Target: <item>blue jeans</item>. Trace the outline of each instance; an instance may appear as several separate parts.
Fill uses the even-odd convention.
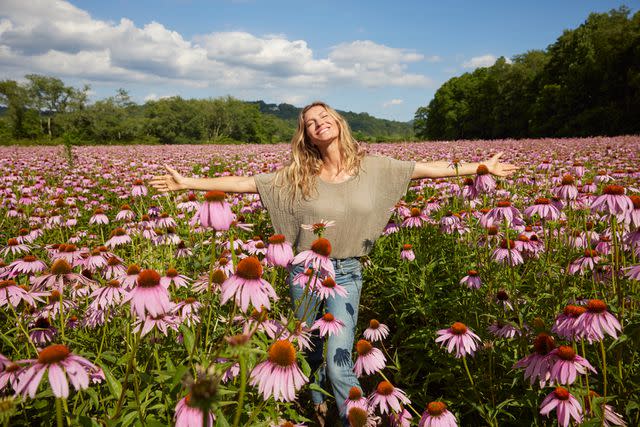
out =
[[[304,269],[302,265],[294,265],[291,269],[289,278],[291,299],[297,318],[306,322],[309,327],[326,312],[331,313],[337,319],[341,320],[345,325],[337,335],[332,335],[327,338],[327,348],[326,361],[323,361],[323,349],[324,341],[315,330],[312,339],[313,349],[305,355],[315,376],[315,383],[321,387],[328,377],[342,418],[345,425],[349,425],[342,407],[347,398],[351,387],[360,385],[353,370],[352,351],[354,347],[354,335],[357,322],[359,303],[362,286],[362,276],[361,265],[358,258],[347,258],[345,259],[332,259],[335,272],[335,282],[346,289],[347,295],[343,297],[338,295],[326,299],[322,305],[317,296],[308,292],[305,297],[303,287],[292,285],[293,278]],[[312,399],[315,404],[323,403],[324,398],[322,393],[311,390]]]

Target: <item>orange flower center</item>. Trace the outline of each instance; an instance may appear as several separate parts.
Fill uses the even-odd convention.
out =
[[[108,265],[113,267],[121,264],[119,260],[119,259],[114,256],[113,256],[109,258],[107,262]]]
[[[507,239],[503,239],[500,245],[502,249],[514,249],[515,245],[513,241],[514,240]]]
[[[558,349],[557,353],[559,357],[563,360],[566,360],[571,361],[575,359],[576,354],[574,350],[571,346],[559,346]]]
[[[511,202],[507,200],[497,201],[497,207],[505,208],[506,207],[511,207]]]
[[[294,348],[290,341],[286,340],[279,340],[272,344],[268,351],[268,357],[271,362],[283,367],[289,367],[295,363],[295,359],[296,353]]]
[[[489,170],[487,166],[483,164],[481,164],[477,167],[476,174],[479,175],[484,175],[489,174]]]
[[[335,288],[336,284],[337,285],[334,279],[330,277],[327,277],[326,279],[322,281],[322,286],[326,287],[327,288]]]
[[[421,210],[418,208],[414,207],[410,209],[410,213],[412,217],[419,217],[421,214]]]
[[[28,256],[24,256],[23,259],[24,262],[32,262],[36,261],[36,257],[31,255],[26,255]]]
[[[160,282],[160,275],[154,270],[148,269],[140,272],[137,278],[137,282],[138,286],[145,288],[150,288],[158,286]]]
[[[336,319],[335,318],[331,313],[325,313],[322,317],[324,321],[328,322],[332,322]]]
[[[595,313],[601,313],[607,310],[607,304],[601,300],[595,299],[593,299],[588,301],[586,309],[590,312]]]
[[[282,423],[280,427],[295,427],[293,423],[289,421],[285,421],[287,422]]]
[[[387,381],[383,381],[378,384],[376,391],[379,394],[387,396],[392,394],[394,390],[394,386],[389,382]]]
[[[172,278],[174,278],[178,276],[179,275],[178,271],[174,268],[169,268],[166,272],[166,276]]]
[[[219,285],[223,283],[227,280],[227,277],[224,271],[220,270],[221,269],[217,269],[213,272],[211,280],[212,282]]]
[[[427,410],[431,416],[436,417],[440,415],[445,411],[447,407],[445,403],[435,401],[437,402],[430,402],[427,406]]]
[[[66,359],[70,353],[70,351],[67,346],[60,344],[55,344],[47,347],[41,351],[38,356],[38,363],[45,364],[51,364],[59,362]]]
[[[594,249],[585,249],[584,254],[585,257],[590,257],[592,258],[598,256],[598,252]]]
[[[403,251],[413,250],[412,249],[412,245],[410,244],[404,244],[403,247]]]
[[[119,227],[115,229],[114,229],[112,233],[113,236],[121,236],[126,235],[126,230],[125,232],[124,228]]]
[[[563,176],[561,184],[564,185],[573,185],[575,182],[574,178],[570,175],[568,174]]]
[[[356,347],[357,353],[361,356],[363,356],[371,352],[371,351],[373,347],[372,345],[369,341],[362,339],[356,343]]]
[[[216,190],[211,190],[213,191],[208,191],[204,196],[205,200],[208,202],[220,202],[224,201],[226,196],[224,192]]]
[[[9,247],[10,246],[15,246],[19,244],[18,240],[15,238],[10,238],[7,243]]]
[[[457,335],[461,335],[467,333],[467,329],[466,325],[460,322],[457,322],[453,323],[450,329],[453,334]]]
[[[487,231],[488,235],[493,236],[498,234],[498,228],[495,226],[491,226],[487,228]]]
[[[356,386],[354,386],[350,388],[348,397],[350,401],[351,400],[354,401],[359,399],[362,398],[362,392],[360,388]]]
[[[506,291],[502,290],[501,290],[496,293],[496,298],[501,301],[506,301],[510,298],[509,297]]]
[[[241,260],[237,266],[236,273],[241,277],[248,280],[253,280],[261,278],[263,268],[259,260],[255,257],[251,256]]]
[[[378,329],[380,325],[380,323],[379,321],[375,319],[371,319],[369,325],[370,328],[373,329]]]
[[[534,348],[537,353],[541,355],[546,355],[555,348],[555,342],[553,338],[549,335],[545,333],[541,333],[534,339]]]
[[[366,427],[368,420],[368,415],[366,411],[360,407],[354,406],[349,410],[347,418],[350,426],[355,427]]]
[[[62,275],[71,273],[72,270],[70,265],[69,264],[65,259],[59,258],[59,259],[55,260],[51,268],[51,273],[55,275]]]
[[[634,195],[630,195],[632,196],[629,196],[632,201],[635,210],[636,209],[640,209],[640,196]]]
[[[15,281],[11,279],[6,279],[8,280],[4,280],[0,281],[0,289],[5,288],[11,286],[15,286],[16,284],[16,282]]]
[[[557,399],[562,400],[569,400],[569,391],[562,387],[556,387],[555,391],[554,392]]]
[[[518,237],[518,240],[522,242],[529,242],[530,240],[526,235],[522,234],[521,233]]]
[[[135,275],[140,273],[140,267],[135,264],[131,264],[128,268],[127,271],[127,275]]]
[[[468,275],[471,276],[477,276],[478,274],[479,273],[475,270],[468,270]]]
[[[625,191],[624,187],[623,187],[619,185],[606,185],[603,190],[603,194],[612,195],[624,195]]]
[[[120,283],[117,279],[113,279],[108,282],[107,281],[107,286],[114,288],[118,288],[120,287]]]
[[[285,236],[282,234],[276,234],[270,237],[269,236],[268,242],[271,244],[281,244],[285,242]]]
[[[312,251],[323,256],[327,257],[330,255],[332,247],[328,239],[324,238],[318,238],[312,243],[311,248]]]
[[[586,311],[586,308],[581,306],[572,305],[568,305],[564,308],[563,313],[566,315],[572,318],[576,318],[577,317]]]

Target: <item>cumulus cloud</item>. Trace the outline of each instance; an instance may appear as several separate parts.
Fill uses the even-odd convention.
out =
[[[489,54],[473,57],[469,60],[462,63],[463,68],[468,68],[473,69],[483,67],[489,67],[493,65],[498,58],[496,56]],[[506,62],[511,64],[511,62],[507,57]]]
[[[365,40],[347,42],[331,47],[326,58],[318,57],[305,40],[289,40],[285,35],[269,35],[259,36],[246,32],[213,32],[188,39],[158,22],[151,22],[139,27],[130,19],[122,18],[118,23],[93,19],[89,13],[63,0],[3,0],[3,7],[0,13],[0,71],[15,78],[28,73],[39,73],[97,81],[161,83],[171,82],[196,87],[214,87],[223,91],[277,88],[284,92],[326,87],[333,84],[354,84],[368,87],[385,86],[433,86],[432,81],[426,76],[408,71],[409,64],[421,61],[434,61],[436,57],[425,58],[421,53],[406,49],[391,47]]]
[[[392,106],[399,105],[403,103],[403,100],[401,99],[392,99],[383,103],[383,107],[386,108]]]

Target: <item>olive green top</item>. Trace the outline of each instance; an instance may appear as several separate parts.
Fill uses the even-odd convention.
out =
[[[283,194],[274,183],[275,173],[260,174],[255,176],[255,183],[262,202],[269,214],[275,233],[284,235],[298,251],[307,250],[317,237],[310,231],[301,228],[301,224],[313,224],[322,221],[335,221],[335,225],[327,228],[322,235],[332,243],[331,257],[338,259],[363,256],[370,252],[376,239],[380,236],[392,213],[393,207],[406,192],[415,165],[414,161],[402,161],[387,157],[365,156],[362,161],[359,174],[341,183],[328,183],[316,176],[316,185],[317,193],[308,200],[298,200],[293,204],[287,203]]]

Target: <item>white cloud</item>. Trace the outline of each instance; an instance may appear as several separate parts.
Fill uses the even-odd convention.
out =
[[[383,103],[383,107],[386,108],[392,106],[399,105],[403,103],[403,100],[401,99],[392,99]]]
[[[214,32],[195,37],[191,40],[157,22],[151,22],[139,27],[127,17],[115,22],[94,19],[85,11],[63,0],[2,0],[3,8],[0,14],[0,73],[16,78],[29,73],[51,74],[60,77],[80,78],[94,82],[114,81],[119,83],[140,82],[155,84],[175,83],[200,88],[213,87],[220,91],[260,91],[266,88],[277,88],[283,94],[322,88],[337,84],[348,84],[368,87],[387,86],[403,86],[418,87],[433,86],[433,82],[425,75],[409,72],[408,65],[420,61],[434,61],[436,57],[425,58],[421,53],[406,49],[390,47],[367,40],[348,42],[331,47],[326,57],[318,57],[305,40],[290,40],[282,33],[259,36],[245,32]]]
[[[480,56],[474,57],[473,56],[470,60],[463,62],[462,67],[467,68],[473,69],[483,67],[489,67],[493,65],[498,58],[496,56],[489,54]],[[511,63],[510,59],[506,58],[506,63]]]

